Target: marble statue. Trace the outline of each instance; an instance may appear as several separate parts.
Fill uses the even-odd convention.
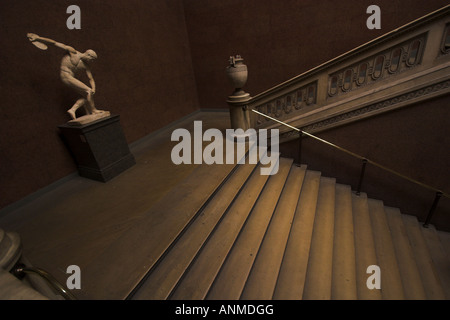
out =
[[[45,38],[29,32],[26,37],[38,48],[44,50],[48,49],[47,44],[51,44],[66,51],[66,53],[62,59],[60,70],[60,75],[62,82],[74,90],[83,97],[79,98],[71,108],[67,111],[73,120],[77,119],[76,112],[80,107],[84,107],[86,114],[83,118],[86,122],[106,116],[110,115],[109,111],[99,110],[95,107],[94,98],[93,98],[96,91],[96,85],[89,65],[97,58],[97,54],[92,50],[90,49],[82,53],[76,50],[72,47],[55,41],[51,39]],[[80,71],[84,71],[89,79],[90,87],[75,77]]]

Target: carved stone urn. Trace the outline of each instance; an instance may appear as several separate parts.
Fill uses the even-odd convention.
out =
[[[246,84],[248,75],[247,66],[243,62],[243,58],[239,55],[231,56],[229,60],[229,65],[226,69],[226,74],[235,90],[231,96],[228,96],[227,102],[230,108],[230,115],[231,125],[233,129],[243,129],[244,131],[252,127],[251,122],[251,115],[246,105],[251,98],[249,93],[247,93],[241,88]]]
[[[229,60],[229,65],[226,69],[227,75],[231,83],[235,89],[231,97],[229,98],[241,98],[250,95],[242,90],[243,86],[247,83],[248,73],[247,66],[243,62],[244,59],[239,55],[235,56],[231,56]]]

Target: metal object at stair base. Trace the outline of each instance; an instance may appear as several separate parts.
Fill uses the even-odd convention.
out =
[[[77,300],[74,296],[50,274],[45,270],[31,266],[27,259],[22,256],[22,243],[19,234],[12,232],[7,232],[0,228],[0,268],[4,270],[8,271],[19,279],[23,279],[26,274],[34,274],[45,280],[45,291],[53,291],[57,293],[57,295],[69,300]],[[48,294],[41,292],[42,286],[38,289],[31,285],[31,287],[45,296]],[[46,284],[50,285],[53,290],[50,290]]]
[[[59,294],[66,300],[76,300],[75,296],[67,290],[65,289],[63,285],[58,282],[51,274],[44,270],[36,267],[28,267],[24,265],[20,264],[11,271],[15,276],[20,278],[25,276],[25,274],[34,274],[38,275],[47,281],[48,284]]]

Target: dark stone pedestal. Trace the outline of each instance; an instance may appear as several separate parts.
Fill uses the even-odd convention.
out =
[[[84,125],[77,126],[66,124],[58,126],[66,143],[74,157],[77,164],[80,176],[100,181],[106,182],[136,164],[133,154],[131,154],[119,121],[119,115],[112,115]]]

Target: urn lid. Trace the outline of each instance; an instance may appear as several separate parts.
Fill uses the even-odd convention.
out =
[[[239,55],[235,55],[237,56],[230,56],[229,63],[230,61],[230,66],[228,67],[235,67],[236,64],[242,64],[242,63],[244,59]]]

